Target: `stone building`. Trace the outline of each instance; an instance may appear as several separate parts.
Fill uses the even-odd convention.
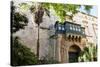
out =
[[[72,21],[67,18],[66,17],[66,22],[65,20],[64,24],[62,24],[56,23],[55,27],[56,33],[55,33],[57,37],[56,39],[57,41],[56,47],[55,52],[56,50],[55,54],[56,52],[55,56],[56,54],[55,58],[60,62],[78,62],[78,58],[80,51],[82,51],[86,45],[87,46],[89,45],[86,43],[93,43],[95,47],[97,44],[97,17],[95,17],[91,15],[86,14],[81,12],[78,12],[75,16],[74,14],[73,20],[74,21]],[[68,20],[70,21],[67,21]]]
[[[61,23],[56,22],[55,26],[55,30],[56,30],[55,36],[57,36],[56,41],[57,42],[55,51],[57,52],[55,52],[56,54],[55,58],[60,62],[78,62],[78,58],[80,51],[82,51],[86,44],[86,43],[85,28],[80,25],[81,24],[76,24],[72,22],[66,21],[65,20],[64,24],[59,24]]]
[[[68,20],[67,18],[63,25],[57,22],[57,17],[55,16],[51,13],[51,17],[49,17],[45,15],[43,17],[43,21],[40,26],[40,39],[39,37],[40,41],[39,58],[41,59],[45,57],[48,58],[53,58],[53,59],[63,63],[64,62],[78,62],[78,58],[80,51],[82,51],[84,47],[85,47],[87,42],[91,42],[95,44],[96,46],[97,42],[97,17],[92,16],[81,12],[78,12],[78,13],[74,15],[73,20],[74,21],[68,21]],[[37,31],[38,33],[37,29],[37,25],[34,21],[33,16],[34,18],[34,13],[33,15],[29,12],[31,11],[28,11],[23,13],[28,17],[29,21],[28,25],[26,26],[24,30],[21,30],[15,33],[14,35],[19,36],[21,40],[22,44],[30,48],[32,52],[34,52],[36,55],[37,51],[36,53],[37,47]]]
[[[75,24],[76,23],[83,25],[81,26],[85,28],[85,32],[87,41],[95,44],[96,46],[97,42],[97,40],[98,32],[97,34],[98,28],[98,24],[97,20],[98,22],[97,17],[87,14],[86,14],[82,12],[78,12],[73,18]]]

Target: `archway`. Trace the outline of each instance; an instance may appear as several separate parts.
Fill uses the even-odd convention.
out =
[[[79,54],[81,50],[79,46],[75,45],[73,45],[69,47],[68,56],[69,54],[69,61],[70,63],[74,62],[78,62],[78,60]]]

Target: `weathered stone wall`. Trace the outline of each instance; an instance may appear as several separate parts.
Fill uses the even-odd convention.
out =
[[[56,20],[56,17],[52,15],[53,16],[49,17],[44,14],[43,19],[43,21],[40,25],[40,34],[39,32],[40,38],[39,36],[40,42],[39,40],[40,44],[40,48],[39,53],[40,51],[40,56],[38,57],[42,58],[46,56],[49,57],[54,57],[54,56],[55,50],[54,52],[55,47],[54,49],[55,45],[53,44],[56,44],[56,40],[49,37],[52,35],[54,35],[55,31],[54,28],[54,24]],[[21,40],[21,41],[23,44],[24,45],[32,49],[30,50],[36,54],[37,52],[36,53],[37,47],[37,40],[38,36],[37,38],[38,31],[38,27],[36,23],[34,21],[34,13],[33,15],[29,12],[27,12],[25,13],[29,20],[28,24],[25,28],[25,29],[20,30],[13,35],[18,36],[19,36]]]
[[[77,23],[82,25],[82,27],[85,27],[85,31],[86,37],[88,42],[94,43],[96,46],[97,42],[97,38],[98,32],[97,34],[98,28],[98,24],[97,20],[98,18],[94,16],[83,13],[80,12],[78,13],[73,17],[74,23]]]

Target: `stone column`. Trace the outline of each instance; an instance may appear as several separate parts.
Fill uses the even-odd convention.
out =
[[[66,63],[70,62],[69,61],[69,55],[68,46],[66,49]]]
[[[57,61],[61,62],[61,43],[62,35],[60,34],[58,34],[57,42],[56,47],[56,57]]]

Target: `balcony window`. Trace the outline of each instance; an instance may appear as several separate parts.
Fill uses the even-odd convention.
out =
[[[79,33],[81,31],[79,27]]]
[[[80,32],[81,31],[79,26],[78,28],[77,26],[78,31]]]
[[[76,30],[76,26],[74,26],[75,32]]]
[[[58,30],[61,30],[61,27],[59,25]]]
[[[77,26],[76,28],[75,28],[77,32],[78,30]]]
[[[65,30],[63,26],[62,28],[63,32]]]
[[[74,29],[72,27],[72,26],[70,26],[70,30]]]
[[[75,26],[73,24],[73,29],[75,32]]]

